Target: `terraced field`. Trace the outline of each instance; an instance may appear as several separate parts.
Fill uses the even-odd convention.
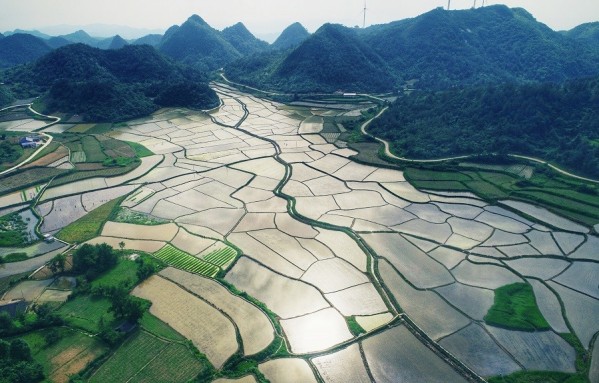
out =
[[[531,379],[539,373],[558,381],[596,373],[597,360],[586,358],[599,331],[598,244],[596,219],[597,198],[563,179],[534,173],[528,167],[516,166],[501,172],[492,167],[461,166],[457,172],[411,167],[404,172],[354,162],[355,152],[342,146],[321,124],[328,118],[342,112],[312,106],[291,108],[215,84],[223,105],[209,114],[180,110],[165,110],[85,139],[77,151],[100,159],[99,149],[127,152],[115,143],[128,142],[127,148],[146,155],[136,169],[116,177],[67,180],[66,184],[33,191],[42,194],[36,208],[44,220],[41,227],[50,234],[92,215],[95,207],[120,197],[123,204],[98,220],[91,243],[106,242],[116,247],[150,253],[169,267],[136,287],[133,294],[153,302],[149,311],[189,339],[219,372],[219,381],[262,381],[262,375],[274,382],[287,382],[291,373],[307,382],[475,381],[519,373],[515,379]],[[114,355],[132,355],[129,365],[114,356],[93,373],[91,381],[119,381],[184,380],[199,368],[180,345],[143,333],[124,343]],[[98,319],[108,310],[107,301],[68,301],[60,310],[68,316],[76,303],[85,315],[68,317],[71,324],[96,332]],[[45,184],[33,169],[19,180],[11,180],[0,209],[29,203],[33,199],[7,193]],[[522,193],[549,203],[547,210],[521,200]],[[525,316],[532,311],[537,319],[529,327],[513,313]],[[524,293],[506,294],[506,286],[516,284]],[[3,277],[13,275],[7,265]],[[166,358],[180,360],[166,366]]]

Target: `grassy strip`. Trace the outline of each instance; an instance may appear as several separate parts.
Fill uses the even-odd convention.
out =
[[[523,283],[516,283],[501,287],[495,290],[495,298],[494,303],[484,318],[485,322],[490,325],[510,329],[525,331],[547,330],[551,328],[538,308],[532,288],[529,284]]]
[[[81,243],[91,239],[99,235],[100,231],[104,224],[109,218],[113,212],[123,199],[123,197],[113,200],[97,208],[83,217],[60,230],[56,236],[57,238],[69,243]]]
[[[345,318],[349,329],[352,334],[356,337],[362,334],[366,334],[366,330],[358,323],[355,317],[356,316],[351,316]]]

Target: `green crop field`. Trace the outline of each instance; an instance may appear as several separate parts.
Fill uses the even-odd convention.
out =
[[[90,362],[106,352],[107,348],[101,341],[96,338],[88,336],[72,329],[61,328],[57,329],[60,339],[55,343],[51,344],[47,344],[45,337],[46,330],[37,331],[26,334],[23,338],[31,348],[33,358],[42,365],[45,374],[53,381],[68,381],[68,375],[76,373]]]
[[[143,316],[140,322],[141,327],[148,332],[161,338],[166,339],[177,342],[183,342],[187,339],[181,335],[173,329],[168,325],[150,313],[151,312],[146,311]]]
[[[237,251],[230,247],[225,247],[227,248],[220,249],[203,256],[203,259],[207,262],[211,263],[221,268],[233,261],[237,255]]]
[[[218,273],[219,268],[211,264],[190,255],[170,245],[167,245],[154,254],[154,256],[167,264],[176,268],[209,277],[213,277]]]
[[[162,340],[146,332],[140,331],[122,344],[107,362],[102,365],[95,374],[93,374],[89,382],[125,382],[140,370],[162,351],[168,346],[168,342]]]
[[[0,194],[3,194],[18,190],[49,180],[55,176],[70,172],[67,170],[52,168],[45,168],[32,168],[0,178]]]
[[[196,358],[189,348],[185,344],[173,343],[160,339],[144,331],[139,331],[120,346],[111,357],[89,379],[89,383],[100,382],[187,382],[194,378],[201,371],[210,366],[204,366],[202,361]]]
[[[526,331],[533,331],[550,329],[549,325],[541,313],[536,303],[534,293],[531,285],[523,283],[517,283],[501,287],[495,290],[495,297],[494,304],[489,310],[487,314],[484,318],[485,322],[491,325],[505,328]]]
[[[111,305],[110,301],[105,298],[99,298],[87,295],[81,295],[69,300],[57,310],[57,314],[66,321],[67,324],[94,333],[100,332],[100,322],[103,317],[104,323],[110,323],[114,320],[114,316],[108,311]]]
[[[121,258],[116,266],[100,276],[91,282],[92,288],[99,286],[113,287],[117,287],[121,286],[126,288],[128,290],[132,289],[138,282],[137,271],[138,267],[136,262],[126,259]]]
[[[126,141],[126,142],[135,152],[138,157],[141,158],[149,156],[154,155],[154,153],[141,144],[133,142]]]
[[[84,136],[81,140],[85,154],[86,154],[87,162],[101,162],[105,160],[107,156],[103,152],[102,148],[100,144],[96,138],[92,136]]]
[[[67,226],[57,233],[56,237],[66,242],[73,243],[81,243],[96,237],[100,232],[103,225],[109,218],[122,199],[123,198],[117,198],[95,209],[88,214]]]

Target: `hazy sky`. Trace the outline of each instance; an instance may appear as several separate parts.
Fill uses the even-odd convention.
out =
[[[103,24],[126,25],[133,27],[164,30],[174,24],[180,24],[194,13],[200,15],[213,27],[220,29],[241,21],[256,35],[278,34],[282,29],[293,22],[299,21],[312,32],[325,22],[341,23],[348,26],[361,25],[364,0],[155,0],[0,0],[0,31],[18,29],[42,29],[49,26]],[[487,4],[503,3],[511,7],[522,7],[527,9],[540,21],[557,30],[568,29],[585,22],[599,21],[599,0],[517,0],[491,1]],[[379,24],[415,16],[440,6],[447,6],[447,0],[367,0],[367,24]],[[452,9],[471,7],[474,0],[452,0]]]

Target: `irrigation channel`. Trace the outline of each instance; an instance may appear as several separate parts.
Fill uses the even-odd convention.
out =
[[[397,325],[403,325],[426,346],[466,379],[472,382],[485,382],[484,378],[477,374],[431,338],[408,317],[390,297],[390,294],[380,281],[377,275],[377,264],[380,257],[357,235],[351,229],[313,220],[298,213],[295,207],[295,199],[281,191],[291,178],[292,172],[291,166],[280,157],[282,152],[278,143],[271,139],[257,135],[241,127],[250,113],[245,103],[227,89],[222,87],[217,84],[213,84],[217,93],[232,98],[240,105],[244,112],[243,117],[233,126],[222,124],[211,116],[212,121],[222,126],[236,129],[256,138],[267,141],[272,144],[276,152],[274,159],[285,167],[285,175],[274,190],[275,195],[286,200],[288,213],[295,219],[301,222],[315,227],[342,232],[349,235],[367,255],[368,269],[368,277],[382,297],[390,311],[395,314],[395,318],[389,323],[368,333],[337,345],[330,349],[308,355],[317,356],[329,354],[369,338]],[[368,367],[367,369],[371,381],[375,381]],[[385,111],[385,109],[375,117],[367,122],[366,125]],[[278,272],[261,264],[261,265],[278,274]],[[308,356],[302,354],[300,356]],[[318,372],[314,371],[319,376]]]

